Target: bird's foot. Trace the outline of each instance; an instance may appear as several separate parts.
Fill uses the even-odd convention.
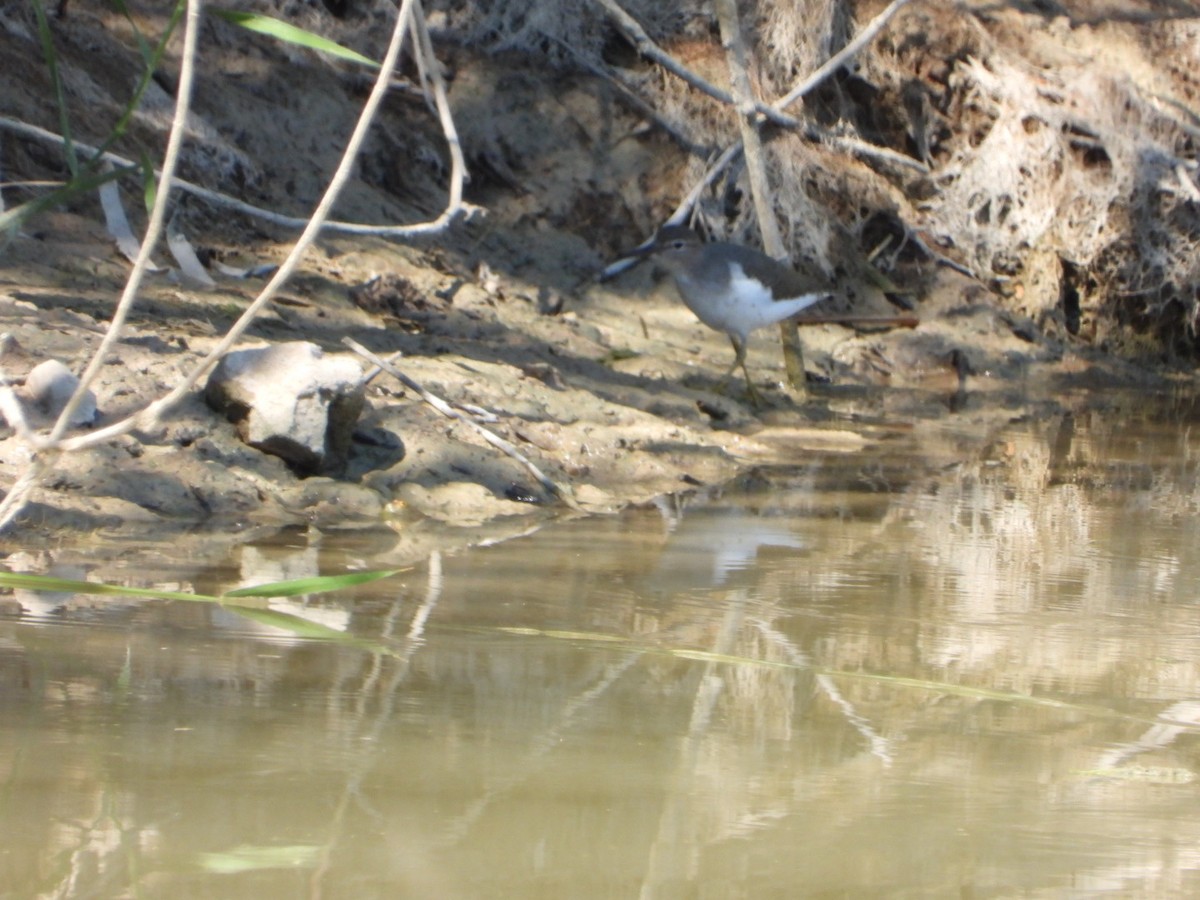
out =
[[[747,378],[744,382],[745,386],[745,397],[756,411],[763,409],[766,405],[762,396],[754,385],[752,381]],[[723,378],[712,388],[713,393],[732,398],[731,393],[732,377],[727,375]]]
[[[762,396],[752,382],[748,380],[746,382],[746,394],[753,408],[757,411],[763,409],[766,405]]]

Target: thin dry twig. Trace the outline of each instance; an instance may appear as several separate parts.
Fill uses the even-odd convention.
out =
[[[411,16],[419,25],[417,57],[428,56],[423,62],[423,68],[434,88],[435,104],[451,156],[451,174],[447,207],[437,218],[423,223],[396,226],[374,225],[329,220],[323,223],[322,231],[396,238],[410,238],[439,233],[461,216],[470,217],[483,211],[481,207],[462,201],[463,185],[467,178],[465,160],[450,110],[443,73],[433,53],[423,14],[418,4]],[[286,228],[303,229],[311,222],[309,218],[290,216],[256,206],[234,197],[198,185],[181,178],[173,177],[171,187],[213,204]],[[37,126],[0,115],[0,128],[27,138],[61,146],[62,136]],[[136,168],[138,163],[111,152],[99,154],[99,160],[124,168]],[[76,140],[73,145],[83,154],[98,155],[100,149]],[[161,179],[162,172],[156,168],[155,175]]]
[[[25,506],[32,491],[58,454],[86,449],[138,428],[151,428],[188,393],[207,370],[232,347],[293,271],[326,222],[327,217],[349,177],[360,149],[379,106],[385,96],[408,28],[414,25],[414,43],[419,53],[431,51],[418,0],[403,0],[385,58],[341,160],[321,200],[290,253],[263,290],[214,349],[171,391],[135,414],[97,431],[67,439],[60,438],[72,411],[69,405],[48,437],[34,437],[28,442],[37,451],[0,504],[0,530],[10,524]],[[461,205],[461,182],[465,177],[465,166],[449,114],[444,85],[434,59],[428,68],[459,180],[452,179],[450,204],[441,217],[444,226],[453,216],[456,205]],[[140,275],[137,265],[103,343],[92,362],[104,360],[104,348],[117,338]],[[184,73],[193,60],[201,0],[190,0],[185,47]],[[152,214],[139,261],[153,250],[163,219]],[[164,160],[164,172],[158,200],[165,205],[174,155]],[[182,78],[176,124],[186,121],[186,93]],[[80,391],[85,390],[95,371],[91,364],[81,380]]]
[[[809,93],[857,54],[884,28],[891,18],[912,0],[894,0],[840,51],[782,98],[768,107],[779,112]],[[689,192],[686,202],[694,204],[706,186],[712,182],[741,152],[740,144],[733,144],[724,151],[705,173],[696,187]],[[685,218],[687,209],[682,204],[672,216],[672,220]]]
[[[152,428],[163,415],[184,398],[213,364],[231,348],[298,266],[301,259],[320,232],[327,216],[350,177],[363,141],[368,132],[375,114],[387,91],[391,73],[398,61],[401,48],[418,0],[404,0],[399,12],[390,42],[378,76],[349,140],[341,160],[312,216],[287,257],[273,276],[213,350],[177,385],[170,392],[141,411],[119,422],[89,434],[62,441],[60,446],[65,450],[76,450],[95,445],[137,428]]]
[[[69,427],[80,404],[87,395],[100,370],[107,362],[112,349],[121,338],[127,317],[135,301],[147,269],[152,265],[151,255],[161,236],[169,203],[171,179],[177,166],[185,135],[194,82],[196,53],[203,0],[189,0],[179,82],[173,119],[164,156],[158,190],[136,258],[106,331],[91,359],[81,375],[78,384],[46,438],[51,443],[58,441]]]
[[[441,64],[435,55],[422,6],[417,0],[410,14],[417,48],[416,57],[425,61],[425,74],[433,86],[436,107],[451,158],[451,172],[448,203],[446,208],[438,218],[422,226],[406,226],[410,228],[425,228],[425,231],[413,231],[412,234],[426,234],[440,232],[465,211],[477,211],[481,208],[464,203],[463,198],[464,185],[468,177],[465,159],[451,110]]]
[[[548,33],[543,32],[543,36],[556,44],[575,59],[576,64],[612,85],[617,92],[620,99],[629,104],[638,114],[650,120],[667,135],[689,153],[703,154],[703,149],[690,139],[682,127],[674,123],[658,111],[651,103],[644,99],[624,80],[613,72],[593,62],[571,45]]]
[[[810,126],[805,128],[805,136],[814,141],[822,141],[843,152],[857,156],[909,169],[925,175],[931,174],[930,166],[920,160],[898,151],[892,150],[849,135],[833,134],[818,128]]]
[[[301,229],[309,222],[307,218],[287,215],[259,207],[239,199],[199,185],[176,176],[172,181],[172,188],[219,206],[284,228]],[[408,238],[440,232],[455,217],[449,208],[441,216],[429,222],[405,226],[372,225],[331,220],[323,223],[323,231],[398,238]],[[48,144],[62,146],[62,136],[54,132],[0,115],[0,129]],[[123,168],[136,168],[136,162],[112,152],[105,152],[97,158]],[[462,202],[456,214],[470,216],[483,211],[481,207]],[[83,154],[95,154],[100,149],[74,139],[74,146]],[[155,169],[155,176],[161,176],[161,170]]]
[[[728,92],[708,81],[682,64],[659,46],[645,31],[640,24],[613,0],[595,0],[627,37],[641,55],[654,61],[692,86],[725,104],[737,106],[734,97]],[[780,110],[753,101],[751,107],[746,112],[755,113],[785,128],[795,128],[799,126],[799,121]]]
[[[772,109],[781,111],[805,96],[844,65],[870,43],[895,15],[913,0],[894,0],[882,11],[844,47],[782,98],[771,105]]]
[[[569,488],[559,485],[547,476],[530,460],[522,454],[509,442],[470,418],[454,410],[447,402],[433,394],[401,371],[349,337],[343,339],[343,343],[353,351],[415,392],[429,405],[446,417],[466,424],[486,441],[522,465],[539,483],[547,491],[573,510],[580,510],[579,505]]]
[[[976,272],[969,267],[933,249],[921,235],[912,229],[908,227],[906,238],[925,254],[939,264],[975,280],[979,278]]]
[[[721,172],[742,150],[739,142],[729,146],[713,164],[708,167],[704,176],[679,203],[663,225],[673,225],[682,224],[688,219],[690,212],[698,202],[705,189],[718,177]],[[607,266],[596,276],[596,280],[601,283],[609,280],[638,264],[640,260],[636,253],[650,246],[654,240],[653,234],[641,244]]]
[[[398,238],[408,238],[438,233],[459,215],[471,216],[484,211],[482,207],[462,202],[456,210],[449,207],[436,220],[405,226],[372,225],[331,220],[323,224],[324,231]],[[242,200],[196,184],[176,176],[172,181],[172,188],[219,206],[284,228],[303,229],[309,220],[303,217],[290,216],[250,204]],[[0,129],[49,144],[61,146],[62,136],[46,129],[0,115]],[[137,168],[136,162],[111,152],[105,152],[97,158],[123,168]],[[73,144],[81,153],[94,155],[100,149],[74,139]],[[161,170],[155,169],[156,178],[161,176]]]
[[[43,453],[36,454],[0,504],[0,530],[5,529],[25,507],[32,493],[51,464],[61,437],[70,425],[79,406],[106,360],[113,346],[120,338],[128,313],[134,302],[143,277],[150,263],[150,256],[162,230],[168,199],[170,178],[178,159],[190,102],[201,9],[203,0],[189,0],[179,87],[177,93],[175,115],[164,160],[161,184],[147,224],[147,230],[120,299],[104,336],[80,378],[79,383],[46,437],[32,443],[44,447]],[[16,400],[15,395],[5,399]]]

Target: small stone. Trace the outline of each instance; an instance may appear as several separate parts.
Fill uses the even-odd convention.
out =
[[[41,412],[56,418],[62,411],[80,383],[80,379],[60,361],[51,359],[43,362],[30,371],[25,380],[25,391],[28,398]],[[73,415],[69,424],[73,427],[92,424],[97,418],[97,408],[94,394],[88,390]]]

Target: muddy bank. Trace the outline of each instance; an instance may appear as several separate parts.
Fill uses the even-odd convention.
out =
[[[733,354],[724,336],[705,329],[651,271],[635,271],[612,285],[589,285],[568,295],[556,315],[538,303],[539,283],[507,276],[484,287],[467,271],[445,271],[417,253],[374,241],[327,241],[297,284],[256,329],[255,341],[310,340],[337,354],[346,335],[382,354],[403,353],[397,364],[411,378],[507,439],[552,479],[573,489],[584,511],[603,513],[666,494],[724,482],[754,466],[801,466],[812,453],[900,450],[944,464],[946,429],[986,431],[1018,415],[1085,402],[1088,390],[1108,386],[1167,387],[1168,379],[1105,355],[1028,334],[998,311],[952,285],[926,300],[923,323],[913,330],[863,334],[832,324],[803,329],[809,373],[829,379],[799,400],[784,392],[779,344],[771,331],[755,335],[748,359],[769,406],[755,411],[736,385],[727,396],[713,391]],[[242,445],[233,427],[206,407],[197,391],[159,431],[128,435],[99,450],[62,457],[24,524],[46,532],[208,526],[224,529],[301,524],[330,528],[391,526],[482,529],[473,538],[521,531],[547,516],[568,513],[519,466],[464,426],[446,419],[384,374],[371,383],[348,472],[343,479],[297,477],[281,460]],[[136,320],[95,388],[102,427],[169,388],[214,345],[232,301],[229,285],[207,294],[184,289],[162,277],[150,285]],[[0,320],[18,344],[5,360],[15,377],[49,355],[78,368],[104,328],[103,301],[118,285],[93,276],[89,284],[9,286],[0,297]],[[386,316],[354,306],[349,292],[384,268],[408,273],[410,309]],[[23,238],[10,251],[31,268],[61,252],[79,260],[87,225],[59,215],[56,233]],[[11,433],[0,444],[6,477],[17,471],[28,449]],[[121,272],[102,240],[87,249],[97,272]],[[962,386],[952,351],[968,354],[971,373]]]
[[[436,238],[400,244],[377,238],[326,236],[244,343],[308,340],[335,354],[347,336],[383,355],[398,353],[404,373],[510,441],[554,481],[571,486],[584,512],[605,513],[670,493],[723,483],[755,467],[801,465],[814,453],[903,453],[941,465],[961,449],[946,434],[974,429],[980,435],[1012,417],[1091,401],[1086,392],[1118,386],[1153,391],[1192,381],[1166,357],[1142,352],[1135,362],[1114,353],[1122,322],[1092,309],[1077,265],[1073,309],[1091,329],[1065,319],[1061,258],[1025,237],[1028,254],[1017,262],[979,239],[955,267],[951,240],[941,262],[900,243],[890,273],[922,322],[915,330],[862,332],[831,324],[802,331],[813,386],[805,398],[784,392],[778,339],[768,330],[753,336],[748,364],[768,406],[754,410],[740,392],[713,391],[732,356],[726,337],[705,329],[646,265],[602,286],[593,277],[616,252],[640,242],[685,190],[696,157],[624,104],[608,80],[583,71],[542,71],[525,56],[495,56],[445,34],[438,48],[453,76],[451,95],[472,169],[471,201],[487,211]],[[345,477],[300,478],[280,460],[241,445],[232,427],[191,396],[159,430],[128,435],[97,451],[61,457],[21,524],[28,535],[130,528],[355,528],[383,524],[413,533],[470,533],[472,540],[520,531],[564,510],[515,463],[384,375],[373,381]],[[185,175],[293,216],[309,211],[361,99],[362,79],[328,63],[216,24],[212,26]],[[29,221],[0,256],[0,326],[15,340],[3,363],[17,385],[37,362],[54,357],[78,371],[98,342],[128,271],[90,194]],[[202,357],[253,297],[259,284],[218,275],[216,287],[196,287],[167,270],[151,275],[117,350],[95,387],[102,428],[162,394]],[[395,93],[337,213],[359,221],[418,221],[436,212],[445,197],[438,129],[415,92]],[[127,21],[89,12],[54,25],[73,97],[92,96],[75,121],[80,138],[98,142],[138,61]],[[880,235],[868,223],[919,217],[910,202],[925,188],[900,178],[890,190],[912,192],[903,204],[877,197],[881,218],[825,208],[821,225],[800,232],[855,251],[825,258],[850,287],[833,305],[861,313],[894,312],[880,290],[866,290],[853,274]],[[293,234],[264,222],[186,200],[176,220],[206,259],[241,265],[278,263]],[[9,10],[0,36],[9,66],[3,113],[48,128],[55,123],[44,65],[22,15]],[[887,53],[901,46],[905,27],[964,35],[997,55],[1038,19],[1010,11],[949,26],[945,16],[898,23]],[[11,166],[28,179],[61,173],[55,147],[14,139]],[[159,144],[165,121],[148,105],[135,117],[126,141],[132,149]],[[1,481],[7,489],[31,451],[8,430],[0,441]],[[1119,44],[1111,29],[1071,27],[1071,68],[1085,49]],[[962,145],[942,134],[921,165],[963,166]],[[870,181],[859,163],[845,164],[844,200]],[[948,127],[981,130],[979,108],[966,105]],[[830,201],[828,146],[813,197]],[[162,24],[154,10],[139,10],[134,19],[150,31]],[[723,203],[742,203],[733,219],[747,226],[746,198],[728,194]],[[994,263],[1008,274],[961,271]],[[960,236],[979,235],[979,215]],[[170,53],[161,82],[170,87]]]

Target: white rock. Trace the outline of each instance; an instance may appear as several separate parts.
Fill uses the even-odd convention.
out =
[[[25,380],[25,393],[30,402],[43,412],[52,417],[57,417],[65,407],[67,402],[79,385],[80,379],[60,361],[51,359],[43,362],[28,373]],[[89,389],[75,411],[69,424],[73,427],[92,424],[97,418],[97,406],[94,394]]]
[[[258,449],[281,457],[303,473],[335,471],[344,466],[349,451],[353,429],[365,400],[361,367],[348,355],[328,356],[316,345],[308,342],[291,342],[272,346],[235,351],[226,355],[210,375],[204,392],[207,404],[234,422],[243,441]]]

